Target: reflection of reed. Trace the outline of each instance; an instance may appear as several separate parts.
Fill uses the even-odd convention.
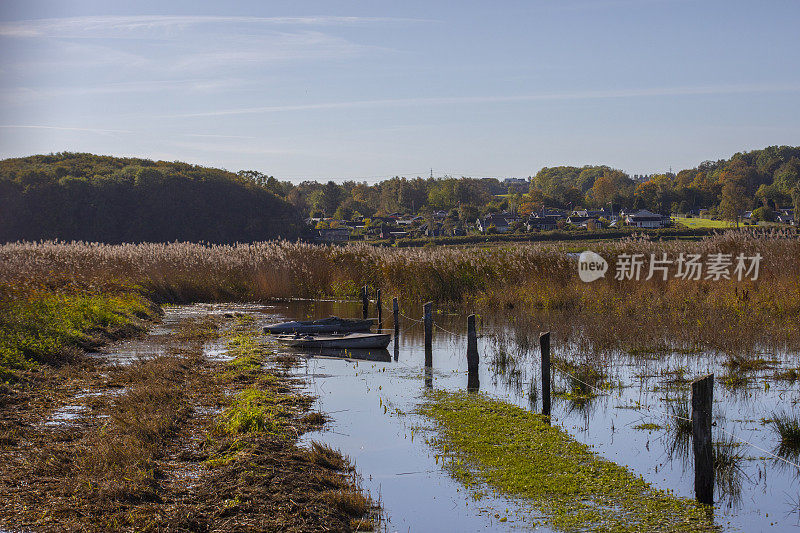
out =
[[[508,338],[506,335],[496,335],[493,340],[492,354],[490,358],[489,364],[493,374],[493,382],[496,384],[499,377],[504,385],[517,396],[524,396],[524,375],[522,369],[519,368],[520,353],[515,354],[509,349]]]
[[[670,428],[669,439],[669,444],[666,448],[667,455],[670,461],[679,460],[684,471],[692,466],[692,437],[691,404],[688,396],[685,393],[675,398],[667,400],[669,406],[668,411],[669,415],[668,426]]]
[[[743,480],[747,478],[742,467],[742,463],[745,455],[739,451],[740,443],[729,436],[729,440],[714,442],[714,462],[715,484],[718,494],[717,501],[724,501],[729,508],[741,508],[742,498],[741,492]]]

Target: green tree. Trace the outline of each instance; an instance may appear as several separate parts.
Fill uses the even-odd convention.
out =
[[[744,210],[747,205],[746,188],[745,184],[740,179],[732,178],[726,181],[722,190],[722,200],[720,204],[720,212],[723,219],[736,223],[737,229],[739,224],[739,214]]]

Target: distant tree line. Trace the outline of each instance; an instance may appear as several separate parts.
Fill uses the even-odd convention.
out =
[[[302,219],[293,206],[269,190],[267,186],[227,171],[182,163],[111,157],[77,153],[61,153],[52,155],[41,155],[0,161],[0,241],[52,239],[98,241],[110,243],[135,242],[204,241],[214,243],[243,242],[279,238],[298,239],[303,228]]]
[[[734,221],[744,209],[754,210],[756,220],[771,220],[778,209],[794,208],[795,217],[800,213],[800,147],[776,146],[736,154],[726,160],[703,162],[695,168],[640,177],[603,165],[545,167],[529,177],[527,183],[507,182],[494,178],[449,177],[444,179],[395,177],[375,184],[347,181],[343,183],[307,181],[295,185],[251,169],[235,173],[183,163],[69,153],[0,160],[0,240],[72,239],[109,242],[186,241],[226,242],[266,240],[280,237],[294,239],[304,235],[303,217],[318,217],[348,220],[395,213],[426,214],[442,210],[452,219],[474,222],[481,215],[508,210],[524,215],[548,207],[565,209],[606,207],[649,210],[663,214],[684,213],[705,209],[713,216]]]
[[[545,167],[528,178],[529,185],[507,184],[496,178],[394,178],[371,185],[350,181],[341,184],[309,181],[295,185],[252,171],[239,172],[240,176],[263,184],[276,194],[283,197],[305,215],[349,220],[354,216],[370,217],[377,214],[430,212],[434,210],[445,210],[463,220],[472,220],[487,213],[511,210],[523,215],[548,207],[567,209],[578,208],[646,209],[663,214],[684,213],[705,209],[713,216],[733,220],[745,209],[765,208],[757,213],[768,218],[773,210],[799,207],[800,201],[800,147],[773,146],[761,150],[739,153],[726,160],[704,162],[695,168],[634,178],[620,170],[603,165]]]

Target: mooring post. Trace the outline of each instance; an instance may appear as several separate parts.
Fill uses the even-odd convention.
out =
[[[475,316],[476,315],[472,314],[468,316],[467,327],[467,353],[468,373],[477,373],[479,364],[479,356],[477,346],[477,336]]]
[[[378,315],[378,323],[382,325],[382,307],[381,290],[380,288],[376,290],[376,303]]]
[[[432,302],[428,302],[423,305],[424,336],[424,345],[427,349],[432,347],[433,320],[432,309]]]
[[[714,461],[712,439],[712,419],[713,387],[714,375],[710,374],[697,380],[692,383],[692,423],[695,472],[695,494],[698,502],[709,505],[713,504],[714,470]]]
[[[368,285],[364,285],[362,292],[362,301],[363,315],[363,319],[368,319],[369,298],[368,300],[369,292]]]
[[[477,346],[477,333],[476,329],[475,314],[468,315],[467,328],[467,353],[468,375],[468,384],[467,389],[470,391],[477,391],[479,387],[478,366],[479,368],[479,356]]]
[[[550,417],[551,409],[551,396],[550,398],[551,387],[550,380],[551,376],[550,363],[550,332],[541,333],[539,339],[541,355],[541,372],[542,394],[542,414]]]
[[[397,297],[393,297],[392,305],[393,313],[394,330],[395,344],[399,335],[399,306]]]

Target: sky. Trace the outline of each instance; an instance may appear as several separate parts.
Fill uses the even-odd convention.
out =
[[[0,158],[66,151],[184,161],[234,170],[250,169],[297,183],[305,179],[375,181],[397,175],[526,177],[545,166],[606,164],[635,175],[675,170],[771,145],[800,145],[800,3],[796,1],[633,0],[423,1],[221,1],[1,0],[0,5]]]

